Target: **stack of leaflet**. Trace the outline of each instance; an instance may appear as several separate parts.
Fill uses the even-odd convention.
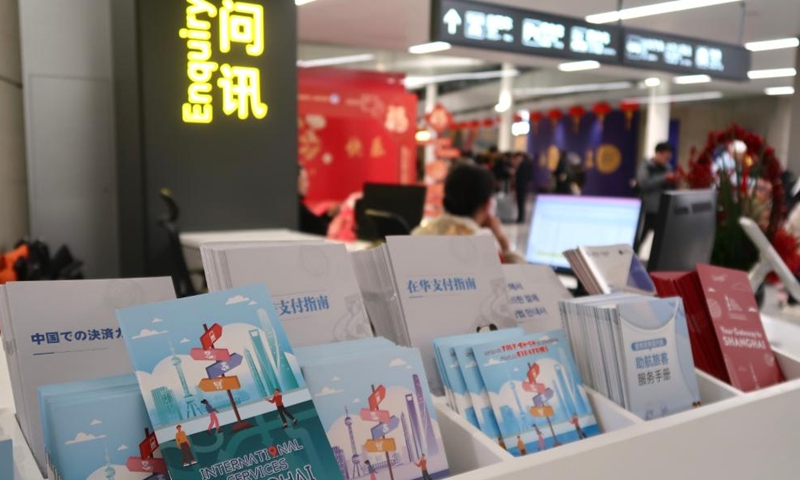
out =
[[[115,316],[117,309],[145,303],[174,299],[176,295],[170,278],[151,278],[145,279],[20,282],[10,283],[0,288],[0,321],[16,408],[20,426],[32,450],[41,471],[45,472],[46,462],[37,391],[39,387],[51,384],[91,379],[131,373],[130,363],[124,352],[125,347]],[[149,328],[153,332],[160,331],[157,324]]]
[[[501,331],[440,339],[436,341],[437,351],[441,358],[440,367],[451,397],[451,406],[513,455],[522,456],[599,434],[600,431],[567,341],[561,330],[527,335],[520,329]]]
[[[535,333],[548,331],[561,328],[561,322],[559,312],[559,301],[573,297],[561,282],[553,269],[545,265],[511,264],[502,266],[506,280],[512,314],[518,326],[524,329],[526,333]]]
[[[583,377],[592,388],[645,420],[650,420],[690,409],[700,404],[700,399],[684,309],[680,298],[659,299],[634,294],[617,293],[565,301],[561,303],[562,320]]]
[[[344,245],[318,242],[209,243],[201,247],[207,282],[211,291],[224,290],[256,283],[265,283],[271,294],[282,323],[290,342],[296,346],[314,345],[345,340],[372,337],[372,332],[350,259]]]
[[[197,480],[213,478],[272,478],[279,472],[285,477],[339,479],[337,461],[331,449],[270,296],[265,286],[258,284],[193,297],[118,310],[117,315],[144,402],[167,468],[173,480]]]
[[[626,292],[656,296],[655,287],[646,270],[636,254],[629,245],[622,244],[618,245],[587,247],[581,246],[576,249],[565,251],[564,254],[571,266],[573,271],[587,292],[591,295],[609,294],[615,292]]]
[[[681,296],[686,307],[690,338],[697,368],[744,392],[752,391],[782,382],[784,378],[766,336],[755,297],[747,273],[739,271],[706,265],[698,265],[696,272],[668,273],[653,273],[652,277],[661,296]]]
[[[135,376],[125,375],[94,380],[44,386],[39,389],[39,396],[47,461],[48,478],[52,480],[89,480],[97,478],[168,480],[166,465],[157,450],[158,444],[151,432],[151,424]]]
[[[445,478],[450,474],[444,446],[420,353],[417,349],[396,346],[382,337],[298,349],[296,353],[306,382],[335,455],[343,478],[393,478],[397,480],[415,480],[421,478]]]
[[[432,341],[436,338],[453,335],[472,333],[484,328],[499,329],[516,326],[510,312],[506,282],[493,238],[489,236],[408,236],[404,237],[389,237],[386,244],[376,249],[353,253],[353,262],[369,316],[378,335],[385,337],[400,345],[412,346],[420,349],[431,389],[437,395],[443,394],[443,387],[438,375]]]

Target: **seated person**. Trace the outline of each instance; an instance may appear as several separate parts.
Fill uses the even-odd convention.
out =
[[[518,263],[524,260],[510,249],[510,243],[504,232],[500,221],[492,212],[494,188],[494,179],[492,174],[488,169],[469,163],[465,163],[453,167],[446,179],[443,205],[445,212],[440,216],[413,230],[412,235],[474,235],[479,233],[481,229],[488,228],[494,235],[500,247],[504,263]]]

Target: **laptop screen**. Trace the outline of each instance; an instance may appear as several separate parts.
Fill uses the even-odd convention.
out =
[[[591,246],[626,244],[633,246],[638,229],[641,209],[641,200],[628,198],[548,195],[539,195],[535,201],[527,247],[526,260],[531,263],[546,264],[558,269],[570,269],[569,264],[562,253],[566,250],[573,249],[580,245]]]

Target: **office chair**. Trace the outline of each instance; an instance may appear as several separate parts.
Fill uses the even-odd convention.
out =
[[[406,221],[400,216],[391,212],[371,209],[366,209],[365,214],[367,221],[371,222],[379,240],[385,240],[386,236],[407,235],[411,235],[411,229]]]
[[[168,239],[168,255],[171,265],[171,273],[177,296],[180,298],[197,295],[197,292],[192,281],[192,274],[202,274],[202,270],[193,272],[190,272],[187,266],[180,241],[180,232],[177,224],[177,220],[179,216],[179,209],[173,197],[170,189],[166,188],[162,188],[160,192],[160,196],[167,208],[166,214],[160,217],[157,223],[161,227],[165,229]]]

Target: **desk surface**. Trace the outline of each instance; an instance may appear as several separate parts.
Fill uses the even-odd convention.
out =
[[[194,249],[199,249],[202,244],[218,242],[251,242],[274,241],[282,242],[293,241],[326,241],[324,237],[286,229],[261,229],[257,230],[237,230],[197,232],[186,232],[180,234],[181,245],[185,248]],[[370,246],[370,242],[356,241],[354,242],[335,242],[342,243],[351,251],[364,249]]]

